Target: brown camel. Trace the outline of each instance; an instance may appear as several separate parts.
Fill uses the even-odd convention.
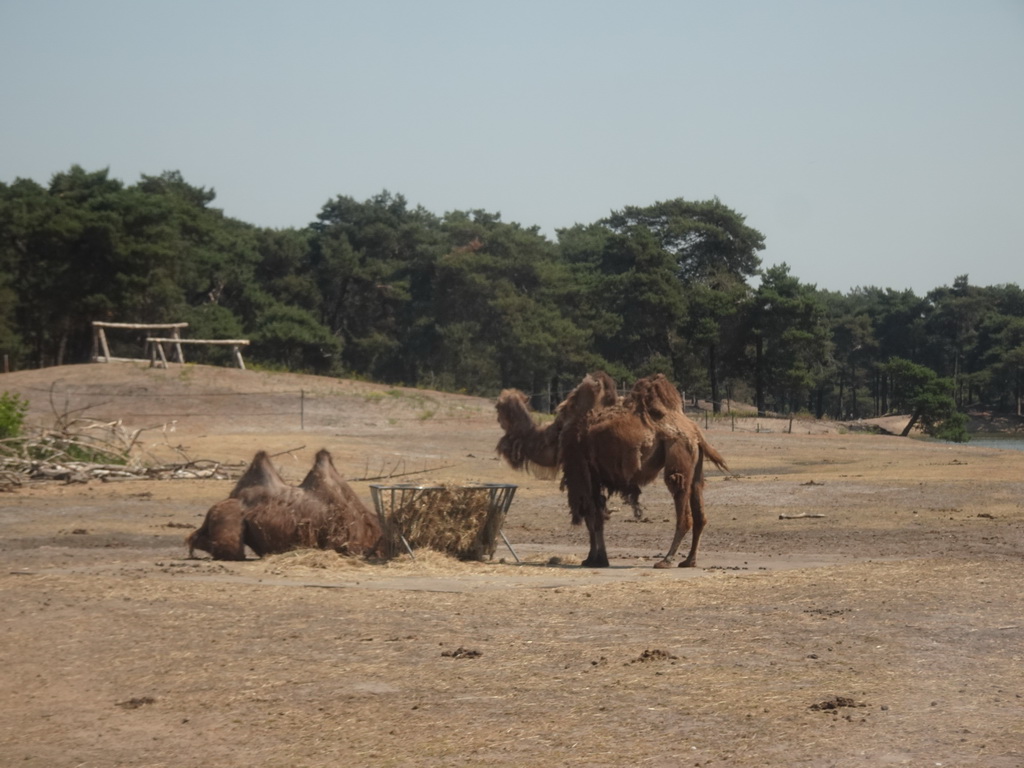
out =
[[[616,399],[614,383],[605,373],[589,374],[558,408],[553,422],[544,428],[536,424],[529,410],[527,397],[517,390],[503,390],[496,405],[499,423],[505,432],[496,449],[515,469],[540,470],[552,476],[560,469],[574,525],[586,521],[591,547],[583,567],[608,567],[608,561],[603,532],[607,511],[607,494],[619,494],[639,516],[641,487],[651,483],[661,471],[674,501],[676,516],[675,534],[668,552],[654,567],[669,568],[685,534],[692,529],[691,551],[679,567],[695,567],[698,544],[706,522],[702,498],[704,457],[726,471],[724,458],[707,442],[700,428],[684,414],[680,394],[662,374],[640,379],[623,401]]]
[[[187,537],[190,557],[195,549],[209,552],[214,559],[244,560],[246,544],[260,557],[300,548],[330,549],[347,555],[373,555],[380,544],[381,530],[377,517],[366,508],[337,470],[328,451],[322,450],[317,453],[313,467],[298,488],[290,486],[280,477],[265,451],[259,451],[226,500],[211,507],[201,527]]]

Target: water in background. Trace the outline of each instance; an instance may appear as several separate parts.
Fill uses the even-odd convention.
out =
[[[971,435],[971,439],[966,445],[999,449],[1024,451],[1024,435],[1019,436],[993,435],[976,435]]]

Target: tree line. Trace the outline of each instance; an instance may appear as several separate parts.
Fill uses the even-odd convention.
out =
[[[74,166],[53,176],[47,187],[26,178],[0,184],[0,349],[14,369],[88,361],[93,320],[152,323],[188,321],[192,338],[250,338],[249,360],[266,367],[489,395],[510,386],[534,393],[540,405],[555,401],[588,370],[602,368],[625,382],[657,371],[669,375],[686,394],[709,399],[717,412],[729,399],[754,403],[759,411],[850,419],[913,411],[932,429],[974,403],[1020,412],[1024,379],[1024,293],[1017,285],[973,286],[965,275],[920,297],[910,291],[864,286],[842,295],[803,282],[784,264],[762,269],[763,235],[723,202],[676,199],[617,211],[598,221],[559,229],[555,240],[484,209],[435,214],[387,190],[363,202],[343,195],[327,201],[309,227],[271,230],[228,217],[213,206],[214,190],[189,185],[177,171],[148,176],[129,186],[108,173]],[[197,362],[216,362],[220,349],[195,351]]]

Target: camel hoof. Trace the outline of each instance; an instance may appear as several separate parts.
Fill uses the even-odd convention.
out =
[[[695,561],[687,559],[679,563],[678,567],[682,568],[686,568],[695,567],[696,565]]]
[[[653,567],[657,569],[666,569],[672,567],[671,561],[667,560],[662,560],[657,562]]]
[[[596,559],[592,560],[588,558],[581,563],[581,567],[588,568],[605,568],[609,567],[609,563],[607,559]]]

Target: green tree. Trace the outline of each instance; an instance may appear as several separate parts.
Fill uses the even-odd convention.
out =
[[[757,252],[764,249],[764,236],[746,225],[744,217],[723,204],[717,199],[693,202],[678,198],[642,208],[629,206],[609,216],[604,222],[612,231],[623,234],[644,230],[652,235],[662,248],[675,259],[678,277],[685,283],[708,281],[723,273],[744,277],[756,275],[761,265]]]
[[[715,199],[708,201],[688,201],[678,198],[642,208],[629,206],[611,215],[603,223],[616,233],[631,239],[642,235],[652,239],[674,267],[677,288],[684,297],[683,318],[665,317],[665,322],[677,322],[670,330],[672,337],[670,357],[675,378],[685,386],[707,388],[716,413],[721,405],[720,380],[723,370],[719,352],[722,345],[733,341],[724,335],[737,329],[735,321],[738,310],[749,294],[747,279],[759,273],[760,263],[758,252],[764,249],[764,235],[745,224],[745,217]]]
[[[9,186],[0,181],[0,355],[9,366],[18,367],[22,364],[25,348],[18,324],[19,297],[15,285],[20,270],[19,247],[19,238],[25,235],[15,227],[19,207],[15,201],[15,195]]]
[[[842,314],[833,318],[833,323],[854,322],[857,326],[838,333],[853,344],[844,348],[838,358],[839,365],[847,364],[850,377],[850,385],[847,411],[854,417],[869,415],[880,415],[888,411],[887,379],[884,374],[884,365],[891,357],[899,357],[918,362],[922,360],[928,345],[925,321],[931,310],[929,303],[909,290],[899,291],[874,287],[856,288],[848,294],[846,315],[865,316],[858,320],[844,319]],[[872,397],[870,411],[858,398],[863,383]]]
[[[833,347],[835,366],[835,391],[832,411],[836,419],[855,419],[874,414],[867,410],[872,404],[860,396],[863,385],[871,371],[878,347],[868,301],[863,293],[858,290],[846,295],[835,293],[823,294],[829,317],[828,322],[832,329]]]
[[[941,287],[930,292],[927,297],[933,308],[926,321],[930,344],[928,361],[932,368],[951,377],[954,383],[953,391],[956,402],[961,405],[971,398],[967,391],[969,358],[973,356],[974,347],[978,340],[978,331],[984,317],[990,310],[990,306],[983,292],[975,286],[971,286],[967,275],[961,275],[954,280],[953,288]]]
[[[224,218],[220,211],[208,207],[214,192],[188,185],[177,172],[143,177],[138,184],[126,188],[120,181],[110,178],[107,170],[89,172],[76,165],[53,176],[48,189],[22,179],[0,191],[0,256],[7,274],[15,274],[18,292],[14,323],[32,364],[43,365],[86,360],[91,348],[91,321],[166,322],[180,320],[187,308],[218,298],[226,285],[227,265],[243,251],[245,226]]]
[[[761,284],[746,307],[745,318],[753,351],[752,368],[755,384],[755,396],[758,413],[764,416],[770,403],[777,412],[792,412],[811,402],[811,394],[820,391],[831,378],[834,368],[832,338],[824,303],[815,286],[803,284],[791,274],[786,263],[765,270]],[[820,413],[822,407],[819,399],[814,409]]]
[[[549,385],[567,373],[578,377],[594,359],[586,353],[588,337],[570,318],[567,308],[575,298],[569,269],[558,259],[555,247],[535,229],[503,223],[497,215],[480,211],[448,213],[442,226],[453,248],[436,263],[433,287],[433,314],[437,324],[438,342],[435,370],[452,372],[455,386],[477,392],[493,391],[497,388],[515,386],[530,392],[546,392]]]
[[[963,443],[969,439],[966,429],[966,416],[958,410],[952,394],[953,384],[950,379],[940,378],[933,370],[901,358],[892,358],[883,368],[890,381],[893,407],[899,412],[911,412],[911,418],[901,435],[907,436],[916,424],[920,423],[926,434],[941,439]]]
[[[382,380],[414,382],[433,339],[424,338],[424,324],[416,321],[424,306],[428,305],[433,265],[444,247],[440,239],[438,219],[421,207],[410,208],[404,197],[385,191],[362,204],[342,195],[324,205],[313,228],[312,273],[322,295],[321,322],[343,341],[343,358],[346,368]]]
[[[1024,415],[1024,316],[1010,317],[999,315],[992,319],[993,327],[986,330],[992,338],[992,342],[987,351],[984,371],[992,401],[1003,411],[1013,409],[1018,416]]]
[[[628,234],[613,234],[606,242],[602,256],[601,268],[602,278],[597,288],[598,302],[619,321],[610,333],[595,340],[598,353],[634,376],[671,372],[673,367],[672,357],[679,330],[686,316],[686,304],[676,276],[676,263],[672,256],[662,249],[648,231],[640,229]]]
[[[258,359],[284,365],[289,370],[324,374],[337,369],[341,346],[340,341],[309,312],[298,307],[281,304],[276,304],[267,309],[260,317],[252,341],[253,353]]]

